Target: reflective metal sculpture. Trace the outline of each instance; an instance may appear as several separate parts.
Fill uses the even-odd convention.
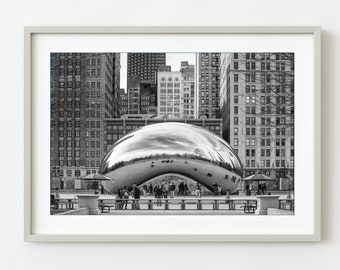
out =
[[[113,192],[126,186],[131,187],[133,184],[140,185],[156,177],[166,174],[171,174],[182,175],[200,183],[213,192],[215,184],[222,186],[222,194],[225,194],[228,188],[231,192],[236,189],[242,177],[242,165],[237,155],[227,143],[221,138],[206,129],[198,126],[181,123],[173,122],[149,125],[136,130],[128,134],[115,143],[104,157],[101,164],[100,172],[108,177],[112,180],[103,182],[104,187],[110,191]]]

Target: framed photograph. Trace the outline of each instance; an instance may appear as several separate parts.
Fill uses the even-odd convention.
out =
[[[25,27],[25,163],[24,191],[25,197],[25,241],[172,241],[320,241],[321,181],[321,108],[321,31],[319,27],[305,27]]]

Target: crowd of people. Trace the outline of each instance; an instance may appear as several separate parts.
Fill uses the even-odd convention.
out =
[[[143,196],[147,197],[148,196],[154,196],[157,200],[157,207],[162,205],[161,198],[174,198],[176,194],[179,196],[188,196],[192,194],[187,182],[182,181],[176,186],[174,182],[157,184],[152,185],[152,183],[143,185],[140,189],[135,183],[130,189],[126,186],[122,189],[116,189],[116,197],[115,199],[121,209],[127,209],[129,199],[133,199],[135,204],[134,205],[135,209],[140,209],[138,200]],[[196,182],[195,188],[195,192],[194,190],[195,197],[200,198],[202,194],[202,188],[200,184]],[[217,191],[216,195],[219,193]]]

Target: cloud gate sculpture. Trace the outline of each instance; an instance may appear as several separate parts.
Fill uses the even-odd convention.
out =
[[[181,175],[198,182],[211,191],[213,191],[215,183],[222,187],[222,194],[225,194],[228,188],[231,192],[235,190],[241,181],[242,175],[242,165],[237,155],[228,144],[221,138],[209,131],[201,127],[182,123],[172,122],[148,125],[129,133],[114,144],[110,150],[105,154],[101,164],[100,172],[108,177],[112,180],[103,182],[104,187],[109,191],[113,192],[126,186],[130,187],[134,184],[139,186],[148,181],[162,175],[169,174]]]

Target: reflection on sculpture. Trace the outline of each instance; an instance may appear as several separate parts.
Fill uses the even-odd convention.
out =
[[[101,164],[100,173],[110,177],[111,181],[102,182],[105,188],[112,192],[125,186],[140,185],[160,175],[172,173],[190,178],[200,183],[212,191],[215,183],[222,187],[222,193],[225,193],[228,188],[231,192],[237,188],[242,176],[242,166],[238,157],[229,145],[221,138],[209,131],[199,126],[173,122],[149,125],[136,130],[128,134],[114,144],[104,157]]]

